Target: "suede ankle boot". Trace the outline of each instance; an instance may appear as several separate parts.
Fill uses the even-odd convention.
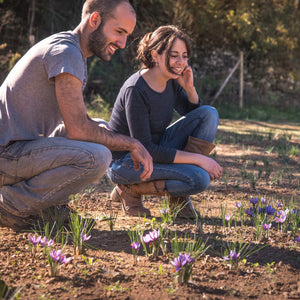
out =
[[[156,180],[154,181],[144,182],[137,184],[127,185],[129,186],[132,192],[142,195],[146,195],[161,196],[168,195],[168,193],[165,188],[165,180]]]
[[[169,201],[169,205],[171,213],[177,213],[177,218],[195,219],[200,217],[200,213],[196,210],[194,208],[191,201],[189,196],[180,196],[176,197],[174,196],[170,196]]]
[[[201,154],[208,156],[211,151],[215,148],[215,145],[207,141],[203,140],[190,136],[189,136],[188,140],[184,149],[182,150],[184,151]]]
[[[121,202],[123,211],[128,215],[135,216],[142,216],[146,215],[146,217],[150,217],[151,215],[150,210],[144,207],[142,203],[141,196],[141,194],[139,194],[131,190],[130,185],[126,186],[127,185],[117,185],[113,190],[111,194],[111,197],[112,201],[117,202]]]
[[[20,218],[22,217],[16,216],[14,215],[5,210],[4,208],[0,207],[0,227],[7,227],[12,229],[16,232],[20,232],[21,231],[30,229],[34,224],[34,219],[33,219],[30,217]]]
[[[165,180],[159,180],[155,181],[144,182],[138,184],[124,185],[117,185],[111,193],[111,197],[112,201],[117,202],[121,202],[123,210],[126,214],[135,216],[142,215],[146,214],[147,218],[151,215],[149,210],[144,207],[141,199],[142,195],[149,195],[160,196],[167,195],[167,191],[165,189]]]

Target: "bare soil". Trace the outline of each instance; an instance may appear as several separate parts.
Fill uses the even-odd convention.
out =
[[[216,151],[212,155],[224,168],[223,178],[213,182],[207,191],[191,197],[195,207],[201,214],[202,232],[193,221],[178,220],[168,227],[170,231],[184,234],[193,233],[202,238],[212,248],[223,240],[233,241],[236,235],[242,236],[242,242],[267,246],[251,256],[237,268],[232,268],[215,252],[209,250],[195,262],[192,278],[188,284],[179,285],[175,282],[173,268],[168,257],[161,254],[157,260],[150,259],[140,250],[137,265],[133,265],[132,253],[127,229],[144,221],[140,218],[125,216],[119,203],[111,203],[109,196],[113,186],[106,177],[80,194],[76,198],[70,205],[82,215],[95,218],[96,224],[91,233],[90,249],[85,249],[84,257],[74,255],[72,244],[65,245],[64,252],[73,259],[67,264],[61,266],[59,276],[50,278],[46,259],[39,253],[33,258],[30,253],[28,237],[29,233],[16,233],[6,228],[0,228],[0,279],[10,288],[10,295],[17,287],[21,287],[17,299],[213,299],[300,299],[300,243],[295,240],[299,233],[294,231],[281,232],[274,225],[270,232],[269,239],[264,236],[257,237],[256,229],[248,218],[244,227],[238,222],[229,227],[223,225],[220,207],[226,207],[227,213],[236,211],[235,203],[242,200],[247,207],[250,197],[266,197],[274,204],[277,200],[283,202],[287,207],[293,198],[293,207],[299,209],[300,199],[300,163],[299,156],[300,144],[300,126],[293,124],[271,124],[260,122],[221,120],[216,142]],[[146,196],[143,204],[151,210],[152,216],[159,220],[162,198]],[[108,221],[102,216],[109,216],[113,212],[118,213],[115,225],[111,232]],[[145,221],[145,226],[151,226],[150,219]]]

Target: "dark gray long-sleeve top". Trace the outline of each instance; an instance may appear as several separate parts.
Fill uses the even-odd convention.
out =
[[[173,163],[177,149],[159,145],[160,140],[167,127],[172,121],[174,108],[181,116],[198,107],[200,104],[193,104],[189,102],[186,94],[182,87],[174,80],[170,79],[167,83],[166,89],[161,93],[154,91],[149,86],[138,71],[128,78],[120,90],[113,108],[109,124],[112,131],[129,136],[133,137],[140,141],[145,147],[153,158],[153,162],[162,163]],[[113,159],[120,159],[126,152],[113,152]]]

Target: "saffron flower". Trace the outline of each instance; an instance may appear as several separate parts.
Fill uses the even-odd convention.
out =
[[[174,259],[171,263],[175,268],[176,273],[177,272],[180,271],[182,267],[186,264],[187,260],[187,258],[186,254],[183,254],[179,253],[179,256],[175,258]]]
[[[269,200],[263,197],[261,197],[261,203],[264,204],[268,204]]]
[[[133,249],[133,250],[137,251],[140,247],[141,243],[139,242],[133,242],[131,245],[131,246]]]
[[[48,241],[46,237],[42,237],[44,238],[41,238],[40,243],[42,246],[43,247],[51,247],[54,243],[55,242],[51,239]]]
[[[38,237],[29,235],[28,238],[30,242],[30,247],[32,256],[35,257],[36,251],[37,248],[40,242],[42,237],[40,236]]]
[[[160,231],[158,230],[152,230],[154,231],[150,232],[143,237],[143,241],[146,243],[151,243],[156,241],[160,236]]]
[[[191,257],[190,254],[191,253],[185,254],[179,253],[179,256],[175,258],[174,259],[171,263],[175,268],[175,271],[180,271],[182,267],[183,267],[187,264],[191,264],[195,261],[195,257]]]
[[[274,215],[274,214],[276,210],[274,207],[273,209],[271,205],[269,205],[263,208],[259,207],[258,212],[260,214],[264,214],[264,213],[268,215]]]
[[[235,203],[237,204],[235,204],[238,209],[241,209],[242,205],[241,201],[237,202]]]
[[[276,222],[281,223],[281,224],[285,222],[286,220],[287,215],[289,211],[287,208],[285,211],[281,210],[279,210],[277,214],[278,214],[278,217],[276,217]]]
[[[160,231],[158,230],[152,230],[154,231],[150,232],[144,236],[142,237],[143,241],[145,244],[149,243],[149,246],[152,247],[152,253],[153,257],[157,257],[158,255],[159,250],[160,246]]]
[[[50,247],[54,245],[54,242],[51,238],[47,243],[47,247]]]
[[[82,239],[83,243],[84,242],[88,241],[91,237],[91,235],[87,236],[86,234],[81,233],[80,235]]]
[[[274,207],[273,209],[271,205],[268,205],[266,208],[266,213],[269,215],[274,215],[274,214],[276,210]]]
[[[282,208],[283,207],[283,203],[281,203],[281,202],[277,200],[276,202],[277,206],[277,208]]]
[[[249,207],[251,208],[245,210],[245,213],[252,217],[254,217],[255,216],[253,207]]]
[[[186,254],[179,253],[179,256],[175,258],[174,259],[171,263],[175,268],[175,270],[173,271],[177,272],[178,283],[184,283],[188,282],[189,278],[191,277],[192,273],[193,264],[195,260],[195,257],[191,257],[190,253]]]
[[[60,265],[61,264],[65,264],[69,263],[72,258],[71,257],[67,258],[65,257],[67,256],[61,255],[60,259],[59,260]]]
[[[41,237],[40,243],[43,248],[44,246],[43,252],[44,256],[46,256],[47,250],[47,248],[51,247],[54,243],[55,242],[51,239],[48,241],[45,235],[42,239]]]
[[[169,211],[169,209],[167,208],[165,209],[161,209],[158,211],[162,214],[160,215],[167,215]]]
[[[57,275],[58,273],[58,269],[59,265],[69,263],[72,257],[66,258],[66,256],[62,254],[61,250],[57,250],[57,252],[55,249],[51,251],[49,251],[48,260],[50,267],[50,275],[53,277]]]
[[[230,213],[229,212],[226,216],[225,214],[225,219],[228,223],[230,221],[231,217]]]
[[[40,244],[43,246],[41,247],[45,247],[46,246],[48,241],[45,235],[42,239],[41,237]]]
[[[300,244],[300,236],[299,236],[295,239],[297,243],[298,241]]]
[[[238,259],[240,255],[240,253],[236,253],[236,252],[235,248],[234,250],[231,250],[229,254],[229,256],[224,256],[223,259],[229,261],[234,261],[238,260]]]
[[[40,242],[42,237],[40,236],[36,238],[36,236],[33,236],[29,235],[29,240],[34,247],[38,247],[37,246]]]
[[[137,254],[139,250],[141,243],[139,242],[132,242],[131,247],[132,247],[132,251],[134,263],[135,266],[137,263]]]
[[[252,203],[254,207],[257,203],[259,199],[258,198],[257,196],[256,198],[252,199],[254,198],[250,198],[249,202],[250,200],[250,203]]]
[[[51,259],[54,261],[59,261],[61,257],[61,250],[57,250],[56,252],[55,248],[52,252],[49,252],[50,254]]]
[[[263,226],[263,228],[265,231],[270,230],[270,229],[272,226],[271,222],[270,224],[265,223]]]

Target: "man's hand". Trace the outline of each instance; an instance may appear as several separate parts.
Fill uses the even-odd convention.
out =
[[[134,163],[134,168],[137,172],[140,168],[140,162],[143,166],[143,170],[144,169],[140,176],[141,180],[145,181],[143,180],[149,179],[153,171],[153,161],[151,156],[142,144],[136,140],[137,141],[133,144],[133,148],[130,152],[131,157]]]

